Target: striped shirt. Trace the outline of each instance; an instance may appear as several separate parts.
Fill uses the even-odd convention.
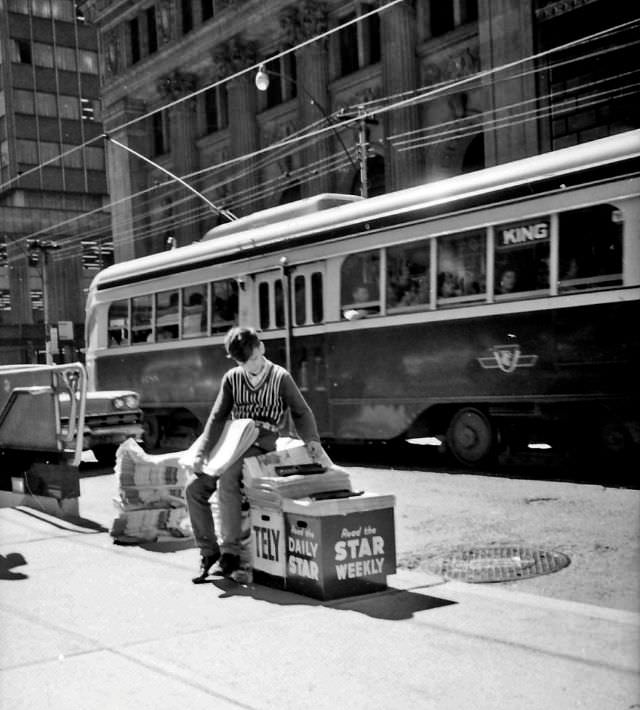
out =
[[[266,367],[257,379],[250,378],[241,366],[237,366],[227,371],[222,379],[221,386],[205,427],[199,452],[206,455],[216,443],[228,418],[247,418],[266,425],[256,443],[269,450],[274,449],[277,428],[282,424],[287,407],[290,411],[297,433],[305,443],[320,440],[314,415],[303,397],[289,372],[284,368],[265,359]]]

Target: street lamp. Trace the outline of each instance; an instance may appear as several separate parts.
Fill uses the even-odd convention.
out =
[[[264,63],[260,64],[254,80],[257,89],[262,92],[267,91],[270,84],[270,75],[285,79],[298,88],[306,95],[312,105],[314,105],[322,114],[327,123],[330,127],[348,158],[354,170],[359,170],[339,133],[333,124],[330,116],[324,106],[315,99],[306,88],[291,77],[283,74],[266,69]]]

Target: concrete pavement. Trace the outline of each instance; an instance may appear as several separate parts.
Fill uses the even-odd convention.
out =
[[[82,479],[81,523],[74,524],[28,508],[0,508],[0,709],[77,710],[200,708],[320,709],[477,708],[628,710],[640,706],[640,616],[633,613],[524,594],[498,586],[447,582],[439,577],[404,571],[389,578],[389,591],[327,603],[259,585],[243,587],[223,579],[197,586],[189,582],[198,553],[183,542],[128,548],[112,544],[104,501],[113,478]]]

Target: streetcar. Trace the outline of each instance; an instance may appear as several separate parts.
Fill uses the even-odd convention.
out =
[[[430,436],[468,467],[484,464],[501,449],[541,441],[567,448],[599,450],[604,454],[637,453],[639,439],[640,131],[636,130],[372,198],[329,194],[271,208],[213,228],[191,245],[109,266],[95,277],[89,289],[86,326],[87,362],[90,388],[137,390],[145,414],[147,445],[154,447],[179,430],[194,437],[201,430],[226,370],[231,366],[223,347],[224,334],[236,323],[258,328],[270,359],[289,368],[313,410],[324,442],[396,441]]]

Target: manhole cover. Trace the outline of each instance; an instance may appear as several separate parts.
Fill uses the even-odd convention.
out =
[[[484,547],[469,547],[459,548],[442,557],[431,561],[429,570],[446,578],[473,583],[498,582],[528,578],[555,572],[569,565],[570,561],[569,557],[562,553],[517,546],[488,546]]]

